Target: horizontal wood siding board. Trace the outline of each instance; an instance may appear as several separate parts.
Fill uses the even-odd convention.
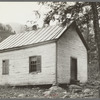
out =
[[[3,84],[3,85],[7,83],[9,84],[18,85],[30,85],[30,84],[32,85],[53,84],[53,83],[55,80],[55,67],[56,63],[55,58],[56,43],[54,42],[55,43],[51,43],[35,47],[31,48],[23,49],[10,52],[0,53],[0,85]],[[29,73],[29,57],[34,56],[40,56],[41,54],[41,72],[39,72]],[[2,59],[9,59],[9,75],[2,75]]]

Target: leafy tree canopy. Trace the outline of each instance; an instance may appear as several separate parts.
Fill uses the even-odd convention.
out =
[[[0,32],[5,33],[16,33],[14,32],[13,32],[12,28],[9,24],[5,25],[1,23],[0,24]]]

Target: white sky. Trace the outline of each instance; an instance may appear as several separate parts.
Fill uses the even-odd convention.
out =
[[[34,15],[33,10],[41,10],[41,6],[43,8],[43,6],[37,4],[37,2],[0,2],[0,23],[4,23],[15,22],[23,24],[26,24],[26,21],[29,20],[34,19]],[[42,9],[42,11],[43,13],[43,10],[46,10],[44,9]]]
[[[47,12],[50,10],[50,9],[42,5],[38,5],[37,2],[0,2],[0,23],[10,23],[8,22],[12,23],[13,22],[23,24],[25,25],[28,19],[29,20],[33,20],[37,17],[34,16],[33,10],[39,10],[39,11],[41,14],[42,15]],[[39,19],[39,25],[41,22],[41,26],[43,21],[43,16],[41,16],[41,19]],[[71,4],[72,3],[73,5],[73,2],[68,2]]]

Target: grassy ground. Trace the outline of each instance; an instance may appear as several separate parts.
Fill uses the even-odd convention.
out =
[[[0,87],[0,98],[37,98],[38,97],[39,98],[43,96],[43,94],[42,94],[46,89],[33,88],[25,87]]]
[[[0,86],[0,98],[63,98],[64,96],[64,92],[60,93],[62,92],[58,92],[58,93],[56,92],[52,95],[48,97],[44,95],[44,92],[50,90],[47,88],[33,87],[34,88],[30,87],[6,87],[8,86],[4,87]],[[71,93],[67,91],[65,92],[68,94],[66,98],[98,98],[99,97],[98,94],[98,89],[97,88],[93,88],[89,87],[93,93],[92,95],[88,95],[87,93],[87,95],[83,95],[82,91],[81,93]],[[57,93],[57,95],[55,94]]]

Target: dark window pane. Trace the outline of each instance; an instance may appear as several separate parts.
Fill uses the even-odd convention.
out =
[[[2,74],[5,75],[5,74],[9,74],[9,60],[3,60],[2,63]]]
[[[30,72],[41,71],[41,56],[33,56],[35,57],[30,57],[29,61],[30,59],[30,69],[29,70]]]

